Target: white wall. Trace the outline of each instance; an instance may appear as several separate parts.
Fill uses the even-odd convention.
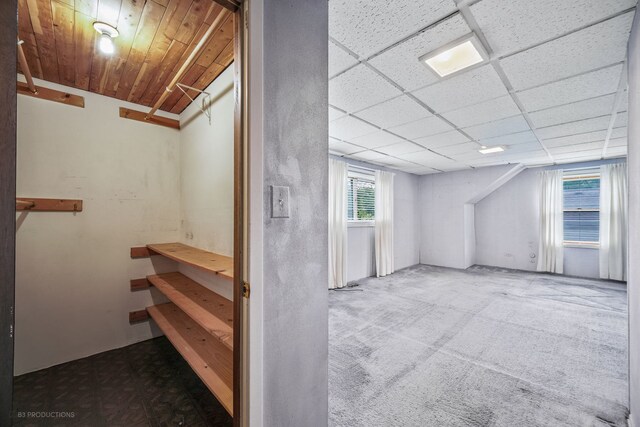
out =
[[[421,218],[420,263],[456,268],[465,268],[464,239],[464,204],[472,197],[510,169],[511,165],[421,176],[419,183],[419,207]]]
[[[628,255],[629,259],[628,284],[629,334],[630,392],[630,427],[640,427],[640,263],[636,260],[640,258],[640,132],[640,124],[637,119],[640,116],[640,15],[636,14],[630,38],[628,51],[629,117],[637,118],[629,121],[629,141],[628,154],[629,186],[630,191],[629,200],[629,248]]]
[[[411,266],[419,263],[420,235],[415,231],[420,229],[419,198],[419,176],[367,163],[344,158],[333,157],[341,161],[375,170],[386,170],[395,173],[394,182],[394,265],[396,270]],[[375,275],[375,229],[373,225],[365,226],[358,224],[348,226],[347,271],[347,280],[352,281]]]
[[[206,90],[210,95],[209,101],[206,105],[210,106],[211,122],[201,110],[203,95],[199,96],[195,101],[181,113],[180,150],[180,241],[186,244],[228,256],[233,256],[234,194],[234,115],[233,66],[226,69]],[[179,271],[229,299],[233,300],[233,283],[214,275],[204,273],[184,265],[179,265]]]
[[[152,332],[149,323],[129,326],[128,312],[152,304],[152,298],[148,292],[130,293],[129,280],[154,272],[150,262],[132,262],[129,256],[130,247],[156,241],[176,241],[179,234],[179,132],[172,129],[119,118],[118,107],[141,108],[117,100],[44,82],[36,81],[40,85],[85,96],[85,109],[78,108],[18,95],[18,125],[17,196],[52,198],[76,198],[85,200],[82,213],[56,212],[33,212],[17,214],[16,316],[15,373],[20,374],[122,346],[151,337]]]

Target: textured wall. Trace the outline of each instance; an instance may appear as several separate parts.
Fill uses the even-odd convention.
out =
[[[129,326],[127,313],[154,303],[150,292],[129,292],[129,279],[151,274],[155,265],[165,267],[160,260],[130,260],[128,248],[152,242],[175,241],[179,236],[179,132],[172,129],[119,118],[118,107],[140,108],[111,98],[38,81],[40,85],[84,95],[85,109],[18,95],[18,195],[26,197],[85,199],[82,213],[36,212],[17,214],[16,299],[16,332],[15,373],[21,374],[150,338],[153,333],[149,322]]]
[[[628,303],[630,334],[629,350],[630,372],[630,406],[632,427],[640,427],[640,265],[637,261],[640,257],[640,192],[638,184],[640,180],[640,124],[637,119],[640,116],[640,15],[636,14],[628,49],[629,61],[629,117],[636,118],[635,120],[629,120],[629,151],[628,160],[630,189],[629,204],[629,260]]]
[[[327,2],[308,0],[264,0],[262,52],[264,110],[263,115],[263,240],[263,372],[264,426],[326,426],[328,417],[328,236],[327,232],[328,112],[327,100],[328,84],[327,68],[328,32]],[[290,190],[290,218],[270,218],[270,185],[288,186]],[[251,239],[252,245],[260,241]]]

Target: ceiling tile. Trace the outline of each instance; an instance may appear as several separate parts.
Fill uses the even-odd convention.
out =
[[[456,10],[454,0],[398,0],[391,2],[387,0],[329,0],[329,34],[335,39],[356,53],[361,57],[365,58],[397,42]]]
[[[527,122],[522,115],[515,116],[465,128],[462,130],[472,137],[478,140],[530,130],[530,128]]]
[[[612,147],[607,149],[605,153],[605,158],[612,158],[617,157],[626,156],[628,151],[628,147],[626,146],[619,146],[617,147]]]
[[[364,161],[370,161],[374,162],[377,160],[382,159],[388,157],[386,155],[369,150],[365,151],[349,155],[348,157],[351,158]]]
[[[612,113],[615,99],[615,94],[610,94],[602,97],[594,98],[570,104],[554,107],[536,112],[530,113],[530,117],[534,125],[538,128],[544,127],[590,118],[601,116]]]
[[[329,120],[330,122],[346,115],[345,113],[331,106],[329,106]]]
[[[371,149],[387,146],[398,143],[403,142],[401,138],[384,131],[376,131],[376,132],[368,134],[367,135],[349,139],[349,141],[357,145]]]
[[[360,111],[355,115],[385,129],[410,122],[433,115],[430,112],[419,104],[407,96],[404,95],[399,97],[389,100],[370,108]]]
[[[478,141],[480,144],[490,146],[500,145],[504,145],[511,146],[531,142],[537,142],[537,138],[533,132],[529,130],[529,131],[522,132],[511,134],[490,138],[482,139]]]
[[[386,156],[375,161],[382,165],[401,170],[405,170],[405,168],[414,168],[419,165],[405,160],[399,159],[394,157]]]
[[[363,151],[366,149],[346,142],[336,140],[330,138],[329,145],[329,151],[331,152],[338,153],[342,155],[347,154],[351,154]]]
[[[623,61],[626,55],[626,48],[634,13],[630,12],[606,21],[501,60],[501,64],[510,81],[515,89],[519,90],[550,82],[588,71],[597,68]]]
[[[610,139],[608,146],[608,147],[627,146],[628,144],[628,139],[625,137],[621,138]]]
[[[449,120],[459,127],[467,127],[500,119],[516,115],[521,112],[510,96],[505,96],[478,104],[442,114],[442,116]]]
[[[452,157],[455,157],[455,155],[463,153],[467,153],[473,151],[477,152],[480,147],[476,142],[465,142],[467,143],[458,144],[447,146],[441,147],[433,150],[437,153]]]
[[[470,141],[466,136],[456,130],[426,137],[413,139],[415,142],[421,145],[426,148],[433,149],[445,146],[453,145],[462,143]]]
[[[408,154],[398,155],[397,157],[401,158],[401,159],[420,164],[426,166],[430,166],[429,163],[433,164],[440,163],[444,160],[449,160],[444,157],[428,150],[424,150],[422,151],[416,152]]]
[[[608,128],[610,120],[610,116],[604,116],[595,118],[584,120],[538,129],[537,131],[539,136],[544,139],[553,138],[591,132],[599,130],[605,130]]]
[[[507,90],[492,65],[488,64],[483,66],[473,69],[414,92],[415,96],[437,112],[441,113],[453,110],[505,95],[508,95]]]
[[[329,103],[339,108],[348,112],[354,112],[374,105],[391,98],[398,96],[401,92],[376,73],[364,65],[360,64],[333,79],[329,81]]]
[[[389,131],[408,139],[414,139],[437,134],[448,131],[454,128],[438,117],[434,116],[390,128]]]
[[[328,72],[329,78],[357,64],[358,60],[352,56],[340,47],[329,40],[328,59]]]
[[[632,7],[636,5],[636,0],[576,0],[568,1],[546,0],[483,0],[471,6],[471,11],[496,55],[501,56],[520,50],[557,37],[568,32],[587,25]]]
[[[524,107],[528,111],[533,111],[604,95],[616,92],[623,67],[622,63],[617,65],[541,86],[520,92],[517,95]]]
[[[375,67],[406,90],[411,91],[438,81],[436,74],[418,59],[422,56],[470,33],[470,29],[460,14],[456,14],[450,18],[406,41],[386,51],[368,61]],[[423,2],[415,1],[416,6]],[[389,2],[390,6],[396,2]]]
[[[543,141],[546,147],[549,148],[580,144],[599,141],[604,141],[606,137],[607,131],[605,130],[599,130],[601,131],[589,132],[580,134],[561,137],[545,139]]]
[[[594,149],[592,150],[588,150],[571,153],[565,153],[554,155],[554,160],[560,162],[565,162],[569,161],[574,162],[580,161],[595,160],[602,158],[602,149]]]
[[[411,153],[423,150],[424,149],[412,142],[402,141],[404,142],[383,147],[376,148],[376,151],[386,154],[394,156]]]
[[[628,90],[625,90],[621,96],[621,98],[618,111],[626,111],[628,108],[629,99],[628,96]]]
[[[628,124],[628,113],[626,112],[622,112],[617,114],[615,122],[614,127],[618,128],[619,127],[626,127]]]
[[[604,146],[604,141],[598,141],[596,142],[591,142],[582,144],[572,145],[550,148],[549,151],[555,156],[559,154],[574,153],[587,150],[591,150],[598,149],[602,150]]]
[[[410,173],[417,175],[425,175],[439,173],[439,171],[420,165],[415,165],[417,166],[403,168],[404,171]]]
[[[379,129],[351,116],[345,116],[329,123],[329,135],[335,138],[343,140],[347,140],[375,132]]]

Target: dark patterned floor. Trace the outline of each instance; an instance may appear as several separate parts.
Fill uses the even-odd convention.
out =
[[[14,426],[76,426],[99,427],[124,426],[128,427],[147,426],[186,426],[190,427],[219,426],[232,426],[231,418],[165,337],[161,337],[17,377],[14,381]]]

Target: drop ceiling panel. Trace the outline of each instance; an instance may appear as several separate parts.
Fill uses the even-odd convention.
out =
[[[384,129],[414,121],[426,117],[433,116],[430,112],[419,104],[407,96],[404,95],[384,102],[375,106],[361,111],[356,114],[359,117]]]
[[[459,127],[467,127],[500,119],[520,114],[520,111],[510,96],[506,96],[498,98],[478,104],[456,110],[443,114],[444,117]]]
[[[376,160],[377,163],[388,167],[400,169],[409,168],[413,168],[419,165],[405,160],[404,160],[393,157],[387,156]]]
[[[330,0],[329,5],[329,32],[332,37],[360,56],[365,58],[402,39],[453,12],[456,8],[454,0],[399,0],[391,2],[387,0]]]
[[[563,37],[501,60],[502,66],[507,76],[516,90],[520,90],[550,82],[608,65],[623,61],[626,54],[626,48],[634,12],[630,12]]]
[[[595,141],[597,142],[592,142],[581,144],[550,148],[549,150],[554,156],[559,154],[576,153],[582,151],[598,149],[602,150],[604,146],[604,141]]]
[[[518,97],[527,111],[534,111],[555,106],[613,93],[617,91],[620,76],[623,68],[622,63],[617,65],[541,86],[517,93]]]
[[[626,146],[618,146],[616,147],[612,147],[606,150],[605,157],[606,158],[612,158],[617,157],[626,156],[628,151],[628,147]]]
[[[337,153],[341,155],[347,154],[351,154],[363,151],[366,149],[346,142],[336,140],[330,138],[329,144],[329,148],[330,152]]]
[[[349,141],[357,145],[371,149],[387,146],[403,142],[403,139],[384,131],[379,130],[373,133],[367,134],[367,135],[349,139]]]
[[[365,151],[349,155],[348,157],[351,158],[364,161],[368,161],[375,162],[380,159],[387,157],[386,155],[369,150]]]
[[[535,127],[539,128],[590,118],[606,115],[612,113],[614,105],[615,94],[611,94],[602,97],[594,98],[570,104],[554,107],[529,114]]]
[[[530,128],[527,122],[522,115],[512,116],[507,118],[465,128],[462,130],[476,140],[484,139],[530,130]]]
[[[331,77],[353,66],[358,63],[358,60],[352,56],[340,47],[329,40],[328,59],[328,75]]]
[[[544,139],[573,135],[607,129],[610,121],[610,116],[604,116],[595,118],[584,120],[538,129],[538,135]]]
[[[483,66],[472,69],[440,82],[414,92],[413,94],[419,99],[437,112],[440,113],[457,109],[509,94],[506,89],[499,76],[491,65],[488,64]]]
[[[334,106],[351,113],[372,106],[389,99],[401,95],[401,92],[376,73],[364,65],[361,64],[332,79],[329,82],[329,103]]]
[[[381,152],[388,155],[395,156],[421,151],[424,149],[412,142],[403,141],[403,142],[395,144],[388,146],[376,148],[376,151]]]
[[[480,144],[490,146],[502,145],[506,145],[510,146],[524,143],[533,142],[537,142],[537,138],[531,130],[527,131],[511,134],[490,138],[482,139],[478,140]]]
[[[620,138],[610,139],[608,147],[615,147],[622,146],[626,146],[628,145],[628,141],[626,137],[622,137],[624,138]]]
[[[626,112],[622,112],[617,114],[615,122],[614,127],[618,128],[619,127],[626,127],[628,124],[628,113]]]
[[[601,130],[599,131],[589,132],[580,134],[561,137],[546,139],[544,141],[545,146],[550,149],[558,147],[574,145],[599,141],[604,141],[606,137],[607,131],[605,130]]]
[[[331,106],[329,106],[329,120],[330,122],[346,115],[345,113]]]
[[[384,52],[378,56],[370,60],[371,64],[406,90],[414,90],[438,81],[436,75],[428,69],[426,65],[419,61],[420,57],[440,47],[470,33],[470,29],[459,13],[420,34]],[[420,1],[414,3],[420,5]]]
[[[471,11],[497,56],[501,56],[523,49],[560,36],[565,33],[598,21],[614,14],[635,6],[636,0],[578,0],[568,1],[546,0],[483,0],[471,6]]]
[[[450,162],[452,161],[440,155],[434,153],[428,150],[424,150],[422,151],[416,152],[408,154],[398,155],[397,157],[401,158],[401,159],[420,164],[426,166],[431,166],[432,164],[441,163],[444,161]]]
[[[432,151],[448,156],[453,157],[458,154],[471,152],[472,151],[476,151],[481,147],[475,142],[468,142],[464,143],[440,147]]]
[[[358,119],[349,116],[345,116],[329,123],[329,135],[332,137],[343,140],[347,140],[368,134],[378,131],[376,127],[370,125]]]
[[[594,149],[592,150],[588,150],[570,153],[566,153],[554,155],[554,159],[560,162],[565,161],[573,162],[578,161],[597,160],[602,157],[602,149]]]
[[[390,128],[389,131],[408,139],[414,139],[437,134],[452,130],[454,128],[438,117],[432,116],[402,125]]]
[[[414,139],[414,143],[415,142],[426,148],[433,149],[445,146],[453,145],[462,143],[470,141],[466,136],[456,130],[426,137]]]

